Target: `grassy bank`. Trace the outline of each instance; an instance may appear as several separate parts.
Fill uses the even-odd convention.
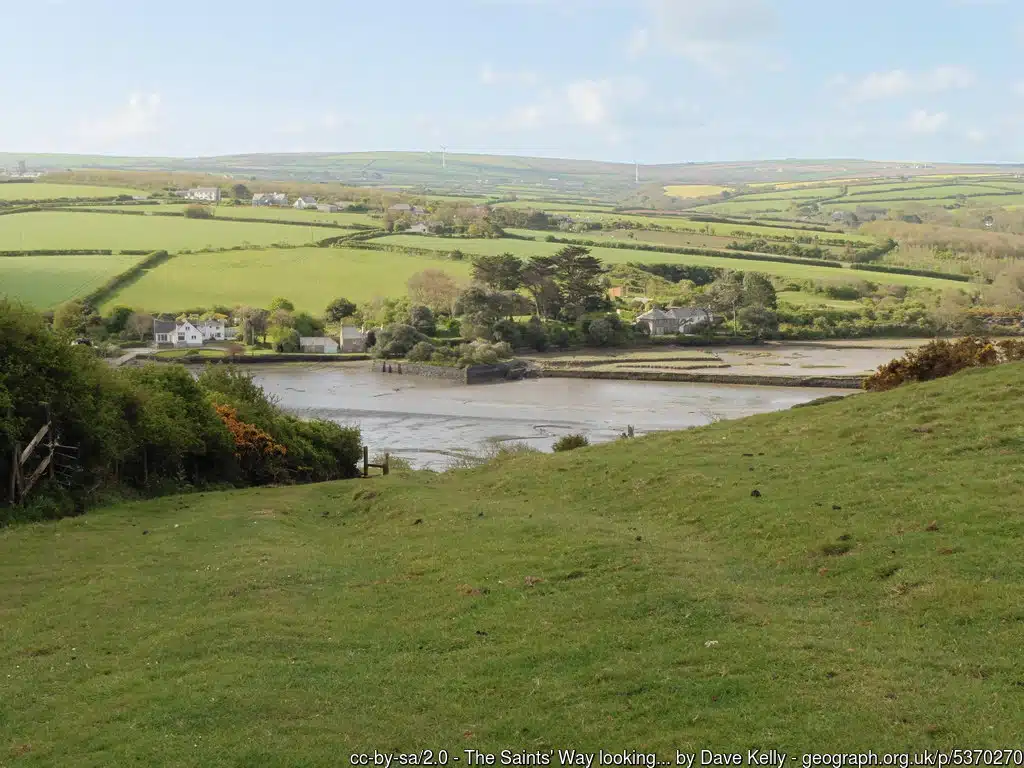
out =
[[[1008,365],[901,390],[550,456],[519,456],[473,471],[186,496],[109,508],[73,520],[0,530],[0,658],[6,678],[0,705],[0,744],[10,765],[337,765],[349,751],[435,749],[641,749],[671,760],[675,750],[771,748],[811,751],[1008,747],[1017,743],[1024,696],[1024,560],[1019,506],[1024,366]]]

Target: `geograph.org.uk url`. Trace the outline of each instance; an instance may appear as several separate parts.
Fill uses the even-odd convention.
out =
[[[800,759],[801,768],[813,768],[817,766],[891,766],[906,768],[913,766],[1024,766],[1024,749],[953,749],[944,751],[936,750],[914,753],[877,753],[873,752],[861,753],[815,753],[803,754]],[[791,760],[795,761],[797,756],[791,756]]]

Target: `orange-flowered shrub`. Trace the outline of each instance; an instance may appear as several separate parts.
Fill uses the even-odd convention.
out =
[[[277,460],[288,453],[285,446],[276,442],[270,434],[255,425],[239,420],[236,408],[225,405],[215,405],[216,411],[233,438],[235,447],[235,456],[243,472],[250,480],[257,481],[273,477],[281,472],[281,465]]]
[[[882,366],[873,374],[864,380],[863,387],[869,391],[886,391],[912,381],[927,381],[947,376],[967,368],[987,366],[1024,359],[1024,340],[1006,340],[994,342],[986,338],[965,337],[954,341],[935,340],[916,350],[909,351],[905,355]]]

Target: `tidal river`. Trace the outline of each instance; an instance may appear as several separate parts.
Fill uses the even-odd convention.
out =
[[[266,391],[278,397],[282,407],[301,416],[325,418],[341,424],[359,426],[372,454],[388,452],[408,460],[414,467],[443,471],[462,455],[484,453],[498,442],[519,442],[547,451],[558,437],[572,433],[585,433],[592,442],[611,441],[633,424],[637,435],[660,430],[675,430],[758,413],[780,410],[827,395],[849,394],[849,390],[549,378],[473,386],[412,376],[387,375],[369,371],[366,362],[341,365],[283,365],[253,366],[250,370]]]

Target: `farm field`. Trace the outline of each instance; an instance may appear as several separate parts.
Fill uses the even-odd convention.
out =
[[[276,219],[285,222],[303,223],[307,222],[322,223],[331,223],[343,225],[359,225],[382,226],[382,218],[375,219],[366,213],[323,213],[315,211],[304,211],[290,208],[239,206],[216,206],[214,210],[214,220]],[[138,206],[122,206],[116,205],[88,206],[88,210],[132,210],[183,213],[190,205],[173,203],[169,204]]]
[[[679,247],[688,247],[727,250],[727,246],[734,242],[742,242],[748,238],[731,236],[708,235],[703,233],[673,232],[654,230],[636,230],[625,229],[593,231],[571,236],[589,240],[628,243],[641,243]],[[522,236],[537,235],[529,230],[505,230],[511,233]],[[836,253],[844,252],[844,246],[832,246],[824,245],[823,249]],[[543,240],[543,237],[533,239]]]
[[[728,202],[716,203],[701,206],[692,210],[702,213],[712,213],[724,215],[748,215],[760,213],[787,213],[793,205],[800,201],[789,198],[776,198],[764,200],[760,199],[748,201],[741,197]]]
[[[142,256],[68,255],[64,256],[52,256],[0,257],[0,296],[21,301],[40,310],[50,309],[65,301],[85,295],[116,275],[128,269],[140,260]]]
[[[121,195],[141,195],[146,193],[128,188],[86,185],[40,183],[0,183],[0,201],[21,200],[53,200],[65,198],[92,198],[115,197]]]
[[[689,199],[716,196],[729,189],[728,187],[713,185],[683,184],[685,185],[671,185],[664,187],[665,194],[670,197]]]
[[[853,300],[831,299],[826,296],[799,291],[782,291],[777,294],[777,302],[788,304],[795,307],[813,307],[822,306],[834,309],[856,311],[861,309],[865,306],[859,301]]]
[[[847,269],[702,255],[686,255],[616,248],[592,247],[590,253],[608,264],[633,262],[638,263],[664,263],[716,267],[738,271],[756,271],[771,275],[804,279],[835,280],[866,280],[887,284],[899,284],[930,288],[962,288],[964,284],[953,281],[909,275],[862,272]],[[496,254],[511,252],[522,258],[538,255],[550,255],[565,246],[557,243],[495,239],[440,238],[417,235],[391,235],[372,241],[378,243],[448,252],[457,249],[467,254]]]
[[[344,230],[311,229],[287,225],[188,219],[184,217],[158,217],[63,211],[44,211],[0,216],[0,250],[69,249],[160,250],[202,249],[243,245],[269,245],[277,243],[299,245],[334,235],[344,234]]]
[[[598,204],[575,204],[560,202],[553,204],[549,202],[538,200],[517,200],[506,202],[497,203],[492,207],[499,207],[526,210],[539,210],[548,211],[554,207],[560,212],[599,212],[606,211],[612,213],[615,206]]]
[[[294,302],[296,308],[320,315],[330,301],[340,296],[359,302],[379,297],[405,296],[408,277],[426,269],[439,269],[468,282],[469,263],[361,249],[329,248],[299,248],[281,250],[239,251],[180,255],[157,267],[110,299],[106,306],[125,305],[156,311],[175,311],[189,307],[244,304],[266,307],[275,297],[285,296]]]
[[[834,197],[841,193],[841,187],[831,186],[832,187],[807,188],[761,193],[746,195],[736,198],[737,201],[765,201],[798,200]]]
[[[950,198],[962,195],[969,196],[991,194],[1000,191],[990,186],[966,184],[958,184],[956,185],[941,185],[900,190],[878,191],[873,189],[870,193],[849,195],[861,201],[904,199],[909,201],[915,199],[924,200]],[[857,190],[850,190],[851,193]]]

